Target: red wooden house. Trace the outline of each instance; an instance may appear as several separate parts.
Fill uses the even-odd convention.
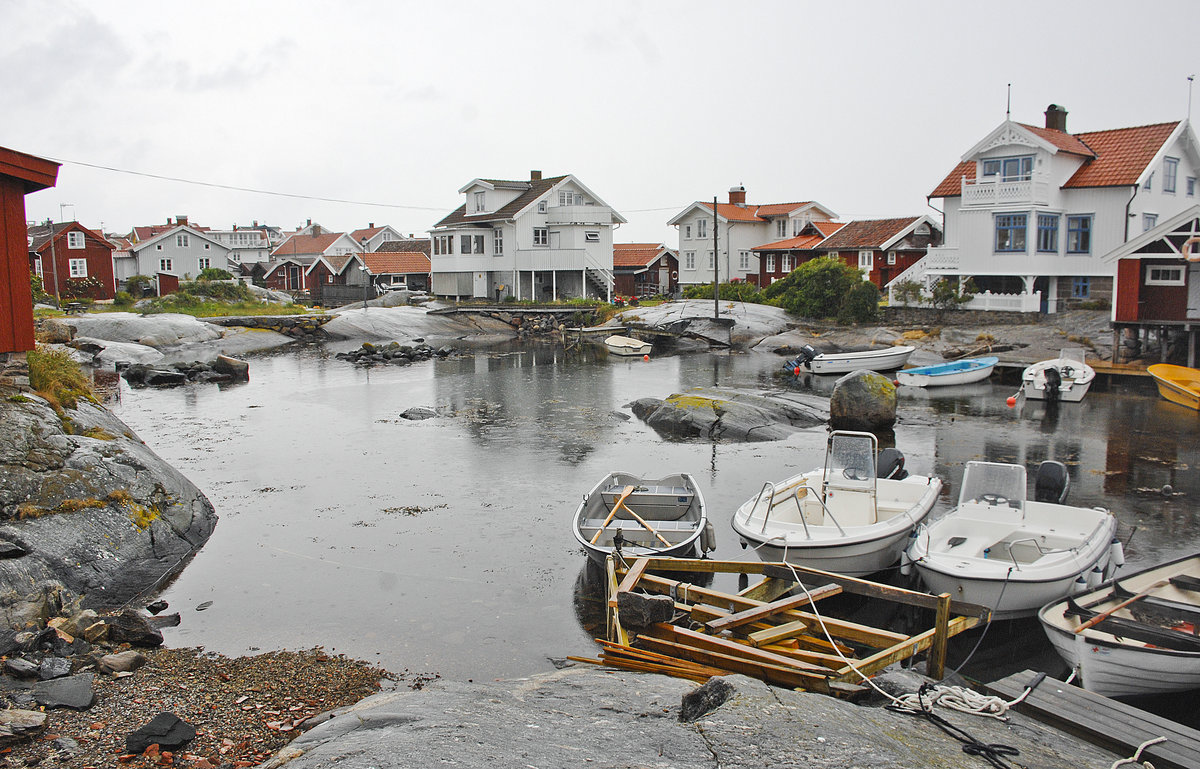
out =
[[[29,279],[28,254],[24,195],[55,185],[59,164],[31,155],[0,147],[0,354],[22,353],[35,347],[31,288]]]
[[[27,228],[31,241],[29,250],[47,293],[64,298],[88,298],[100,300],[114,299],[116,289],[113,258],[114,245],[100,234],[87,228],[76,222],[37,225]]]
[[[1193,368],[1196,363],[1196,333],[1200,326],[1200,205],[1195,205],[1110,252],[1105,260],[1116,263],[1116,277],[1112,315],[1115,357],[1119,355],[1122,336],[1128,346],[1141,347],[1150,343],[1152,334],[1156,337],[1158,358],[1166,361],[1171,338],[1184,342],[1186,365]],[[1184,256],[1188,250],[1196,261]],[[1193,238],[1198,239],[1189,246],[1188,241]]]
[[[928,216],[870,220],[858,220],[850,222],[816,246],[814,251],[839,258],[848,265],[862,270],[865,277],[882,290],[888,283],[922,258],[930,247],[940,245],[942,241],[942,229]]]
[[[793,237],[758,246],[752,249],[759,261],[758,286],[763,288],[784,277],[799,265],[819,255],[814,249],[846,224],[842,222],[823,220],[806,223],[799,233]]]
[[[626,296],[647,297],[674,292],[678,286],[679,275],[678,253],[662,244],[652,243],[626,243],[613,245],[614,296]]]

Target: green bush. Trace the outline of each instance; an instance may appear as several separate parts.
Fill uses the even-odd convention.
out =
[[[233,279],[233,275],[229,272],[223,269],[210,267],[202,270],[198,277],[198,281],[221,281]]]
[[[113,306],[124,307],[132,306],[135,300],[129,292],[125,291],[117,291],[114,298]]]
[[[718,295],[721,300],[755,303],[763,303],[757,286],[744,282],[739,281],[737,282],[724,282],[719,284]],[[684,291],[684,297],[690,299],[712,299],[712,284],[699,284],[686,287]]]
[[[891,290],[892,295],[896,301],[901,304],[912,305],[919,305],[924,299],[921,282],[909,279],[896,283]]]
[[[837,319],[839,323],[860,323],[872,321],[878,317],[880,296],[879,289],[872,282],[861,280],[847,292],[839,309]]]
[[[44,289],[44,285],[42,277],[31,273],[30,277],[31,287],[32,299],[35,304],[40,303],[48,303],[52,298]]]
[[[763,299],[794,314],[812,318],[828,318],[837,316],[845,297],[855,285],[863,282],[861,272],[834,257],[823,256],[802,264],[782,279],[765,288],[762,292]]]

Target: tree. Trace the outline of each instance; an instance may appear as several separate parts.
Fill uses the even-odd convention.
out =
[[[924,300],[923,289],[921,283],[911,279],[906,279],[895,284],[891,290],[892,295],[896,302],[900,304],[912,306],[920,304]]]
[[[877,319],[880,296],[879,289],[870,281],[860,280],[845,296],[839,309],[837,319],[839,323],[858,323],[872,321]]]
[[[974,297],[975,289],[975,283],[969,278],[960,285],[957,279],[941,278],[931,288],[928,300],[929,304],[940,313],[950,309],[955,309],[960,305],[970,301]]]
[[[833,257],[824,256],[806,262],[798,267],[781,280],[769,285],[763,292],[764,299],[791,312],[805,317],[820,318],[834,317],[838,315],[844,299],[855,286],[863,282],[860,271]]]
[[[30,277],[32,298],[34,303],[45,303],[51,301],[52,298],[44,289],[43,279],[38,275],[31,273]]]

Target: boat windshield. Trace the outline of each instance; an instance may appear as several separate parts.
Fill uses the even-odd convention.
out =
[[[875,436],[869,433],[835,431],[830,436],[827,447],[825,474],[825,481],[840,486],[856,486],[873,487],[875,480]]]
[[[1060,350],[1059,358],[1065,361],[1069,361],[1076,362],[1081,365],[1085,363],[1085,354],[1083,348],[1065,348]]]
[[[1018,508],[1022,507],[1026,497],[1027,484],[1025,467],[1021,465],[972,461],[967,463],[961,487],[959,501],[960,506],[972,502],[1003,505]]]

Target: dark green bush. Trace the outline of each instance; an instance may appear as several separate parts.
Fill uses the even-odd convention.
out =
[[[873,282],[861,280],[847,292],[839,309],[837,319],[839,323],[861,323],[875,320],[878,316],[880,292]]]

